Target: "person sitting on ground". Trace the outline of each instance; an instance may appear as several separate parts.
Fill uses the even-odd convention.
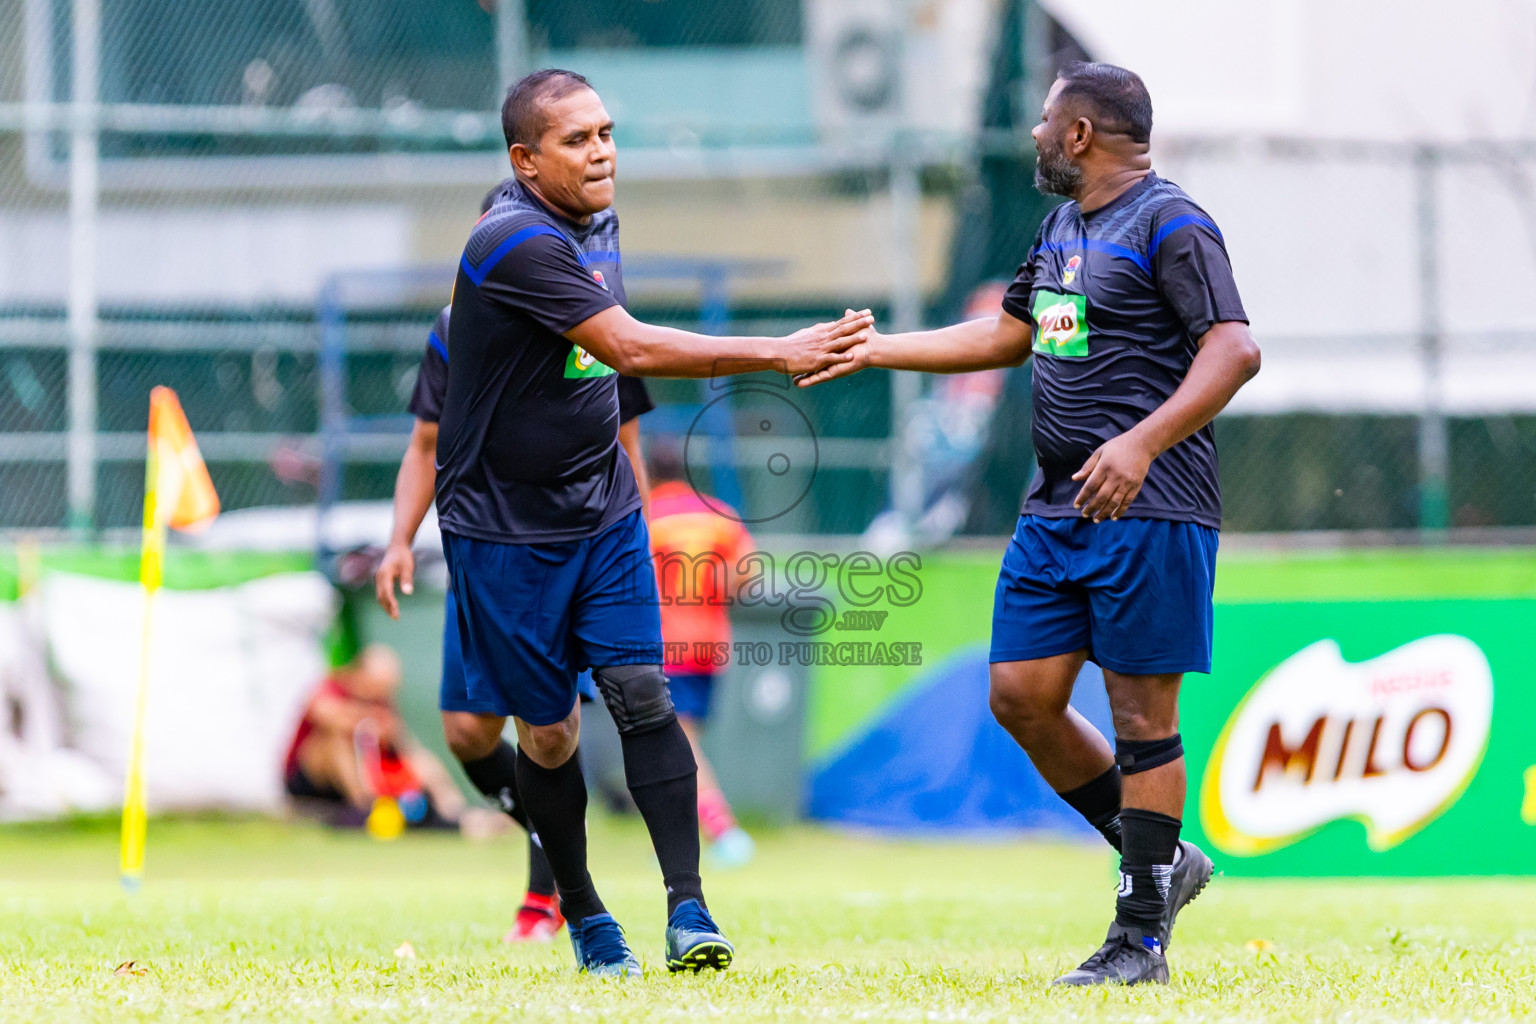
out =
[[[321,812],[332,824],[361,826],[379,797],[394,799],[409,825],[420,827],[462,827],[468,834],[483,835],[501,823],[494,813],[473,814],[441,763],[412,737],[399,716],[396,697],[402,679],[399,656],[384,644],[367,646],[353,661],[332,671],[313,692],[290,744],[285,766],[285,789],[290,796]]]

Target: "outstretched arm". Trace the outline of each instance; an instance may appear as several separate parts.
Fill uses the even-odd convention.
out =
[[[852,359],[846,350],[857,344],[874,320],[868,311],[849,313],[836,322],[814,325],[787,337],[716,337],[647,324],[634,319],[622,306],[613,305],[564,332],[565,337],[617,371],[633,376],[708,377],[768,370],[797,374],[812,373]]]
[[[810,386],[870,367],[938,373],[957,373],[1020,365],[1029,357],[1034,327],[1004,312],[995,317],[978,319],[936,330],[890,335],[867,331],[863,342],[853,347],[851,359],[835,364],[801,379],[800,386]]]
[[[402,592],[409,595],[413,591],[414,559],[411,549],[412,542],[434,498],[435,478],[435,454],[438,424],[418,418],[415,422],[409,443],[398,473],[394,493],[392,530],[386,553],[375,574],[377,602],[393,618],[398,619],[399,613],[395,589],[397,581]]]
[[[1209,423],[1225,407],[1240,388],[1260,371],[1261,355],[1247,324],[1239,321],[1216,322],[1198,341],[1199,349],[1186,376],[1173,395],[1137,426],[1098,447],[1072,479],[1085,481],[1073,504],[1096,523],[1106,518],[1116,519],[1130,506],[1141,487],[1153,459]]]

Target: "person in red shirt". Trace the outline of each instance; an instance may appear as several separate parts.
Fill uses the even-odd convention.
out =
[[[686,481],[680,453],[675,444],[655,444],[650,454],[650,537],[659,590],[662,632],[666,650],[665,671],[678,717],[698,763],[698,812],[700,827],[711,842],[710,857],[721,868],[746,864],[754,853],[753,841],[737,822],[701,746],[701,736],[709,716],[715,680],[722,667],[717,652],[730,650],[731,628],[727,609],[740,581],[736,569],[741,558],[753,550],[753,540],[734,511],[713,497],[706,500]]]
[[[473,815],[441,763],[413,739],[400,718],[395,700],[401,681],[401,663],[392,648],[377,643],[364,649],[352,662],[333,671],[316,688],[296,729],[285,762],[285,789],[292,798],[329,805],[331,821],[360,826],[378,797],[395,799],[409,824],[422,827],[460,827],[476,835],[501,824],[495,814]]]

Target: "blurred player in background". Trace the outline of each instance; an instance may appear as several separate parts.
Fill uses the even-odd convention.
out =
[[[434,496],[436,474],[435,457],[438,428],[447,387],[449,314],[451,307],[444,307],[431,328],[408,409],[416,419],[395,485],[393,525],[389,545],[375,575],[377,601],[394,618],[399,619],[395,585],[406,594],[413,593],[415,564],[411,546]],[[529,877],[525,897],[514,924],[503,942],[549,941],[564,924],[548,860],[534,834],[507,775],[496,771],[496,766],[461,762],[467,776],[488,798],[528,832]],[[619,440],[637,470],[637,479],[642,495],[647,494],[638,417],[656,408],[642,380],[623,376],[618,385],[620,415]],[[447,709],[449,702],[463,700],[464,686],[450,591],[445,619],[443,673],[444,722],[467,712]],[[489,191],[481,203],[482,216],[511,184],[508,179]],[[584,699],[596,699],[589,677],[584,679]]]
[[[680,447],[670,439],[650,445],[650,535],[661,598],[661,630],[667,646],[666,672],[673,703],[698,765],[698,806],[700,826],[711,842],[710,859],[721,868],[745,865],[755,853],[752,839],[738,824],[701,747],[702,733],[709,717],[716,677],[723,667],[712,652],[730,650],[731,632],[727,603],[734,598],[739,582],[736,570],[740,559],[753,550],[753,539],[731,509],[712,498],[708,504],[686,480]]]
[[[285,789],[292,798],[324,806],[334,824],[361,826],[380,798],[395,802],[408,825],[422,827],[464,826],[467,832],[484,831],[485,822],[476,820],[441,763],[410,736],[399,715],[395,699],[402,679],[398,655],[384,644],[369,645],[350,663],[331,672],[312,694],[290,745],[285,764]]]
[[[587,865],[587,791],[576,752],[580,729],[577,672],[589,666],[620,736],[627,786],[650,834],[667,895],[666,962],[671,971],[727,968],[735,952],[707,910],[700,877],[696,763],[667,691],[654,569],[636,476],[618,439],[617,374],[698,377],[774,369],[799,375],[838,363],[872,321],[865,311],[782,338],[721,338],[647,325],[627,314],[614,195],[613,121],[584,77],[548,69],[526,76],[508,91],[501,118],[516,181],[472,231],[461,260],[452,302],[448,386],[438,440],[436,502],[453,597],[468,700],[452,709],[475,712],[448,725],[448,744],[463,761],[495,764],[501,785],[516,789],[554,871],[579,970],[605,976],[639,975],[640,964],[596,890]],[[508,716],[518,731],[516,751],[501,738]]]
[[[1072,62],[1063,68],[1046,98],[1041,123],[1035,127],[1037,186],[1070,199],[1049,213],[997,316],[929,332],[870,337],[853,360],[806,379],[808,385],[866,366],[934,372],[960,372],[1021,363],[1034,353],[1032,427],[1038,468],[996,587],[991,654],[991,708],[1050,785],[1122,854],[1115,919],[1101,948],[1057,985],[1168,983],[1165,955],[1177,914],[1211,878],[1214,865],[1197,846],[1179,837],[1187,790],[1177,702],[1184,673],[1211,671],[1214,571],[1222,504],[1212,421],[1261,365],[1220,231],[1189,195],[1151,170],[1152,103],[1139,76],[1113,65]],[[1113,747],[1069,702],[1077,675],[1089,657],[1102,667],[1116,734]]]

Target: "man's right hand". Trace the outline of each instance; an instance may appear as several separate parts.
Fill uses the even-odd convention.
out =
[[[394,619],[399,620],[399,610],[394,588],[398,580],[402,594],[413,594],[414,558],[409,545],[392,543],[387,550],[375,574],[376,598],[380,606]]]
[[[793,376],[816,373],[830,366],[850,361],[849,350],[861,342],[875,321],[869,309],[858,312],[849,312],[835,322],[818,324],[801,330],[782,340],[787,372]]]

